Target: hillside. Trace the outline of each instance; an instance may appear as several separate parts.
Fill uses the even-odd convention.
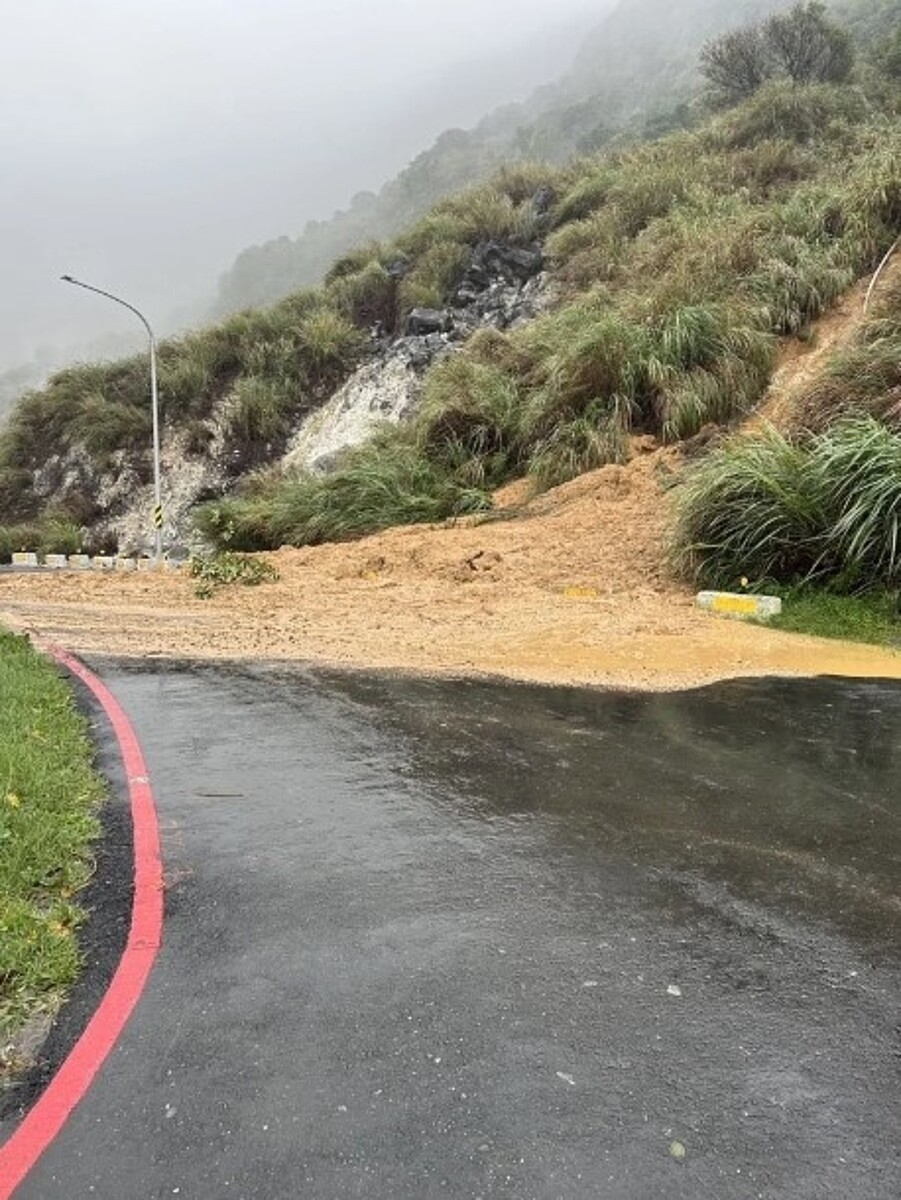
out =
[[[706,582],[819,580],[845,589],[895,587],[901,565],[893,536],[899,339],[895,292],[830,370],[830,380],[808,397],[799,429],[723,441],[720,431],[737,428],[765,397],[787,339],[803,339],[854,283],[875,268],[901,228],[901,100],[892,61],[841,59],[841,76],[824,83],[780,67],[777,46],[749,99],[698,126],[634,148],[598,153],[560,166],[529,164],[503,168],[490,182],[443,202],[391,242],[372,244],[333,263],[323,288],[299,292],[269,309],[247,312],[161,347],[165,541],[172,548],[202,537],[216,547],[252,551],[353,540],[389,526],[495,516],[498,489],[522,478],[540,492],[612,463],[628,470],[637,445],[713,445],[680,489],[678,568],[685,578]],[[25,543],[46,549],[139,549],[148,543],[151,500],[146,360],[140,357],[113,364],[71,368],[22,401],[0,441],[0,556]],[[802,44],[845,45],[820,8],[809,4],[765,24],[764,33],[801,35]]]
[[[788,6],[791,0],[686,0],[681,5],[663,6],[656,0],[620,0],[587,40],[568,74],[521,102],[505,105],[470,130],[451,129],[377,192],[361,191],[347,208],[328,219],[310,222],[299,237],[284,235],[243,251],[220,280],[216,311],[222,313],[276,301],[298,287],[318,284],[335,258],[368,241],[393,237],[447,195],[485,179],[502,164],[535,160],[557,163],[608,146],[636,141],[696,122],[696,102],[702,87],[696,64],[701,44],[726,29]],[[836,0],[831,7],[851,32],[863,54],[876,52],[897,24],[901,7],[898,0]]]
[[[901,679],[901,658],[895,651],[798,636],[712,619],[693,608],[693,590],[674,579],[665,553],[674,492],[668,485],[697,447],[662,448],[646,437],[635,443],[629,466],[606,466],[535,497],[523,481],[496,494],[497,516],[389,530],[350,544],[315,546],[266,556],[279,570],[280,581],[256,588],[226,587],[209,599],[198,599],[193,581],[183,576],[0,576],[0,621],[87,653],[209,659],[249,659],[464,675],[493,674],[529,681],[642,689],[681,688],[729,677],[822,674]],[[855,286],[806,339],[786,338],[764,413],[779,412],[789,422],[846,350],[865,336],[864,287]],[[880,286],[880,298],[901,294],[901,257]]]

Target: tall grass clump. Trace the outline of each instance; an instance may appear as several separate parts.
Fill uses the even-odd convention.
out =
[[[826,550],[824,536],[826,517],[823,494],[810,469],[810,450],[795,443],[771,426],[756,436],[734,436],[688,472],[677,493],[676,564],[681,572],[707,585],[734,589],[741,579],[789,581],[815,573]]]
[[[284,544],[299,546],[351,539],[391,526],[441,520],[490,508],[490,498],[481,489],[464,486],[423,456],[408,438],[384,435],[348,453],[335,472],[321,476],[305,473],[269,480],[254,494],[213,503],[198,510],[198,528],[218,548],[240,550],[274,549]]]
[[[422,408],[414,426],[416,443],[426,458],[454,476],[482,486],[496,486],[508,479],[521,464],[520,426],[522,399],[516,380],[499,366],[479,362],[466,355],[457,355],[442,362],[428,375]]]
[[[333,309],[324,308],[303,319],[298,328],[298,344],[304,358],[322,382],[334,382],[354,366],[365,344],[362,333],[345,317]]]
[[[851,131],[866,116],[867,102],[863,93],[852,85],[811,84],[800,87],[782,79],[766,85],[743,105],[729,112],[710,131],[715,142],[729,149],[744,149],[769,139],[780,139],[803,145],[815,142],[841,142],[852,136]]]
[[[416,307],[439,309],[445,306],[462,277],[470,260],[470,255],[467,248],[455,242],[439,242],[429,248],[419,259],[415,266],[403,280],[399,288],[399,304],[402,312],[408,312]]]
[[[386,332],[393,332],[396,326],[398,302],[398,281],[378,259],[371,259],[356,271],[343,270],[331,280],[327,286],[328,295],[340,313],[357,327],[366,330],[375,325],[381,325]]]
[[[275,441],[286,433],[290,414],[295,404],[295,397],[290,388],[279,382],[261,376],[247,375],[241,377],[236,384],[229,409],[227,435],[228,440],[241,444],[245,448]]]
[[[891,588],[901,583],[901,437],[870,417],[840,421],[818,437],[811,448],[812,465],[830,524],[826,534],[842,587],[865,590],[879,584]]]
[[[674,556],[679,569],[694,580],[717,587],[735,587],[741,578],[792,584],[814,580],[841,592],[895,588],[901,580],[901,438],[870,417],[839,422],[824,433],[794,441],[774,429],[728,441],[687,474],[679,490]]]

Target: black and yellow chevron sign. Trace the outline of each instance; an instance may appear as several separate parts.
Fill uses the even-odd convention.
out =
[[[163,508],[162,505],[156,505],[153,510],[153,523],[156,529],[162,529],[164,522]]]

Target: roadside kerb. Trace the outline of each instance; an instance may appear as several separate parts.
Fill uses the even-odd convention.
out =
[[[718,615],[763,620],[767,620],[782,614],[782,599],[774,596],[709,591],[698,593],[697,603],[700,608]]]
[[[98,1070],[111,1052],[142,993],[161,944],[163,917],[163,880],[159,831],[155,802],[141,747],[125,712],[103,682],[75,658],[54,646],[41,647],[90,689],[112,725],[127,778],[132,818],[134,850],[134,891],[129,936],[115,975],[86,1029],[43,1092],[7,1142],[0,1147],[0,1200],[9,1200],[36,1162],[60,1131],[73,1110],[87,1092]]]
[[[41,556],[34,552],[14,552],[11,557],[11,566],[19,569],[60,571],[64,570],[118,572],[149,571],[178,571],[185,565],[185,560],[175,560],[163,559],[157,562],[151,558],[143,557],[134,558],[102,555],[91,556],[83,554],[66,555],[60,554],[48,554]]]

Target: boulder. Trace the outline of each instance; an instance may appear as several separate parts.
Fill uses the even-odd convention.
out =
[[[492,240],[480,243],[474,251],[472,262],[464,278],[464,285],[482,285],[482,291],[493,279],[502,278],[509,283],[522,283],[541,272],[544,264],[543,256],[540,250],[515,246]]]
[[[406,335],[410,337],[420,337],[447,332],[451,329],[453,323],[448,311],[422,308],[414,308],[408,316],[405,328]]]

